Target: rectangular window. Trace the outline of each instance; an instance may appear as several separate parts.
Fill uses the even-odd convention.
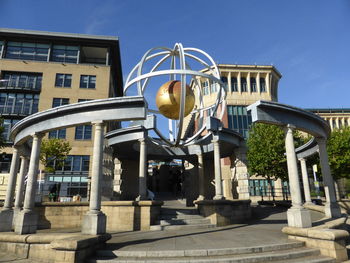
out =
[[[3,51],[4,47],[4,42],[2,41],[0,41],[0,58],[2,58]]]
[[[63,167],[60,167],[58,170],[56,166],[56,172],[57,170],[70,171],[81,172],[85,172],[89,171],[89,162],[90,156],[86,155],[70,155],[65,159]]]
[[[2,81],[0,83],[0,88],[5,89],[24,89],[26,90],[41,91],[42,75],[41,73],[33,73],[11,72],[4,72]]]
[[[252,92],[257,92],[256,78],[250,78],[251,93]]]
[[[80,88],[93,89],[95,89],[96,83],[96,76],[92,75],[81,75],[80,80]]]
[[[260,78],[260,88],[261,92],[266,92],[266,87],[265,78]]]
[[[79,47],[75,46],[55,45],[54,46],[53,44],[52,51],[51,61],[67,63],[77,63],[78,61],[78,55]]]
[[[75,139],[78,140],[91,140],[92,134],[92,125],[79,125],[81,126],[77,126],[75,130]]]
[[[10,142],[10,132],[13,127],[19,120],[11,119],[4,119],[3,122],[3,129],[4,127],[3,133],[2,135],[4,139],[6,142]]]
[[[268,183],[268,180],[264,179],[258,179],[252,180],[254,179],[249,179],[249,191],[251,196],[274,196],[275,194],[275,187],[274,182],[275,181],[271,180],[271,187]]]
[[[15,59],[28,60],[43,61],[47,61],[49,50],[49,45],[47,44],[32,43],[24,42],[11,42],[11,41],[7,43],[7,47],[6,51],[5,58]]]
[[[228,89],[228,81],[227,77],[221,77],[221,80],[224,84],[224,88],[226,92]]]
[[[247,79],[244,77],[242,77],[241,80],[241,91],[243,92],[247,92]]]
[[[203,95],[208,95],[209,93],[209,85],[208,81],[204,81],[202,84],[203,90]]]
[[[66,138],[66,129],[58,129],[60,130],[56,130],[50,131],[48,136],[49,138],[64,139]]]
[[[61,87],[70,88],[71,86],[72,75],[70,74],[61,74],[57,73],[56,76],[55,83],[55,87]]]
[[[0,114],[5,115],[22,115],[20,116],[26,115],[24,116],[29,115],[38,112],[38,108],[39,96],[38,94],[34,94],[12,93],[1,93],[0,96]]]
[[[218,90],[217,85],[216,83],[212,83],[211,81],[210,88],[210,93],[214,93],[217,92],[217,88]]]
[[[52,108],[58,107],[59,106],[68,105],[69,103],[69,98],[53,98]]]
[[[229,128],[235,131],[240,133],[244,138],[248,138],[248,133],[252,122],[251,115],[251,114],[247,112],[246,107],[247,106],[235,106],[229,105],[228,107],[227,105],[228,120],[228,124]]]
[[[231,80],[231,84],[232,92],[238,92],[238,82],[236,77],[232,77]]]

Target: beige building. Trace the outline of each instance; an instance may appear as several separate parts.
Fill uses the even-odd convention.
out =
[[[11,160],[11,147],[10,130],[19,120],[31,114],[51,108],[63,105],[96,99],[120,96],[122,95],[122,77],[119,44],[118,38],[109,36],[100,36],[7,29],[0,29],[0,113],[4,121],[4,137],[6,141],[6,146],[0,155],[0,200],[4,198],[4,189],[7,183],[7,176]],[[52,186],[56,183],[61,195],[71,197],[78,194],[84,197],[87,195],[89,169],[92,150],[92,128],[90,124],[73,128],[52,131],[45,137],[66,139],[70,142],[72,149],[69,156],[62,167],[56,167],[56,172],[46,175],[46,183]]]
[[[232,129],[238,132],[246,138],[252,121],[250,116],[245,107],[259,100],[274,101],[278,101],[278,85],[279,81],[282,76],[274,66],[218,64],[222,80],[225,84],[227,106],[224,113],[223,121],[224,127]],[[233,154],[230,159],[229,157],[221,159],[222,165],[222,175],[224,192],[224,196],[229,199],[234,198],[260,200],[262,195],[268,197],[267,186],[267,181],[262,178],[249,177],[246,164],[246,150],[242,146],[241,149]],[[213,104],[217,97],[217,86],[206,79],[197,79],[203,92],[204,107]],[[280,192],[278,194],[282,197],[282,182],[277,181],[274,188]],[[207,74],[209,70],[204,70]]]
[[[328,122],[332,130],[337,129],[341,129],[345,127],[350,127],[350,109],[347,109],[337,108],[328,109],[324,108],[326,109],[306,109],[318,115],[324,119]]]

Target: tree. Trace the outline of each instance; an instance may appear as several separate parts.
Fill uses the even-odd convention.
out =
[[[66,159],[71,149],[69,142],[61,139],[51,138],[53,139],[45,139],[43,140],[41,145],[40,160],[43,165],[44,165],[46,173],[47,172],[54,172],[57,167],[62,167],[65,159]]]
[[[346,178],[350,178],[350,127],[345,127],[347,128],[333,130],[329,139],[327,143],[327,150],[329,158],[329,161],[332,172],[332,174],[335,179]]]
[[[249,133],[247,144],[248,149],[247,153],[248,165],[248,170],[250,175],[259,175],[267,179],[270,188],[272,189],[271,180],[276,180],[279,178],[282,180],[288,180],[287,160],[285,154],[285,133],[280,127],[273,125],[258,123],[253,125]],[[306,142],[297,130],[294,134],[295,147],[298,147]]]

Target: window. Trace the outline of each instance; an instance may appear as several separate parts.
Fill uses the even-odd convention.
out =
[[[19,120],[11,119],[4,119],[3,122],[3,126],[4,128],[3,133],[3,137],[6,142],[10,142],[10,132],[12,128]]]
[[[236,77],[232,77],[231,80],[231,88],[233,92],[238,92],[238,84],[237,79]]]
[[[214,93],[217,92],[218,87],[217,89],[217,83],[215,83],[211,82],[210,85],[210,93]]]
[[[35,91],[39,91],[41,90],[42,78],[42,74],[36,73],[31,73],[9,72],[4,72],[3,76],[3,80],[0,84],[1,89],[2,88],[11,89],[26,89]]]
[[[241,91],[243,92],[247,92],[247,80],[244,76],[242,79],[241,77]]]
[[[53,98],[52,108],[69,104],[69,98]]]
[[[229,105],[228,107],[227,105],[228,119],[228,126],[229,128],[238,132],[245,138],[247,138],[249,129],[252,122],[251,114],[247,112],[246,107],[247,106],[233,106]]]
[[[209,93],[209,85],[208,81],[204,81],[202,84],[203,90],[203,95],[208,95]]]
[[[64,128],[65,129],[54,130],[49,132],[49,138],[53,138],[64,139],[66,138],[66,129]],[[67,98],[53,98],[52,108],[53,108],[69,104],[69,99]]]
[[[66,129],[58,129],[60,130],[56,130],[50,131],[48,136],[51,140],[51,138],[61,139],[65,139],[66,137]]]
[[[78,140],[91,140],[92,136],[92,125],[79,125],[81,126],[76,126],[75,133],[75,139]],[[78,99],[78,102],[90,101],[92,99]]]
[[[269,181],[271,182],[271,190],[267,180],[265,179],[260,179],[252,180],[254,179],[249,179],[249,191],[251,196],[273,196],[275,195],[274,191],[275,192],[274,182],[273,180]]]
[[[261,92],[266,92],[266,87],[265,78],[260,78],[260,88]]]
[[[256,79],[257,78],[250,78],[251,93],[252,92],[257,92]]]
[[[65,159],[63,167],[59,167],[58,171],[59,170],[68,171],[75,171],[80,172],[89,171],[89,162],[90,156],[86,155],[70,155]],[[57,171],[57,166],[56,169]]]
[[[0,93],[0,114],[5,115],[29,115],[38,112],[38,108],[39,96],[38,94],[34,94],[12,93]]]
[[[82,126],[77,126],[75,130],[75,139],[78,140],[90,140],[91,138],[92,130],[92,126],[90,125],[80,125]]]
[[[53,45],[52,50],[52,55],[51,60],[56,62],[71,63],[77,63],[78,61],[78,55],[79,47],[75,46],[54,45]]]
[[[81,75],[80,82],[80,88],[95,89],[96,83],[96,76],[90,75]]]
[[[227,77],[221,77],[221,80],[224,84],[224,88],[227,92],[228,86],[228,81]]]
[[[43,61],[47,61],[48,58],[49,46],[48,44],[29,43],[23,42],[8,42],[6,51],[5,58],[15,59],[28,60]]]
[[[71,87],[71,85],[72,75],[70,74],[61,74],[57,73],[56,76],[55,83],[55,87],[69,87],[67,88]]]

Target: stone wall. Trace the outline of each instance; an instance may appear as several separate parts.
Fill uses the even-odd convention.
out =
[[[124,231],[145,230],[149,230],[151,225],[155,223],[159,215],[162,202],[156,201],[108,201],[102,202],[102,206],[101,210],[107,215],[107,232],[114,231]],[[65,203],[47,202],[39,205],[35,208],[39,215],[38,229],[57,228],[81,228],[82,219],[88,210],[88,203],[84,202],[73,202]]]

